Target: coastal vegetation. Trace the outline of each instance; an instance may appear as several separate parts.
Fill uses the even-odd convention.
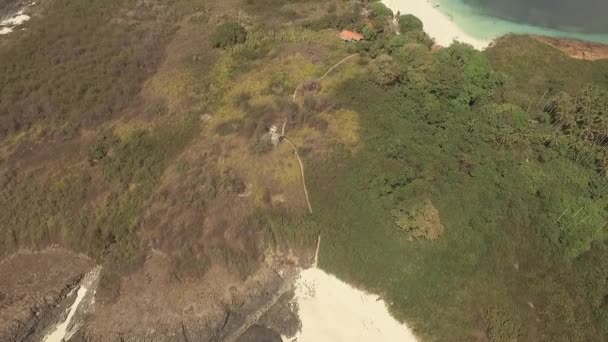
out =
[[[233,46],[237,44],[245,42],[247,34],[245,28],[236,22],[226,22],[216,27],[214,32],[211,38],[212,45],[217,48],[221,47],[223,48]]]
[[[398,20],[399,28],[399,32],[403,34],[413,30],[418,30],[422,31],[423,29],[423,25],[422,21],[413,15],[409,14],[405,15],[403,15],[399,16]]]
[[[50,5],[46,16],[0,48],[0,246],[0,255],[56,244],[88,254],[104,265],[100,295],[111,301],[120,296],[120,279],[139,268],[152,249],[168,255],[174,266],[173,281],[206,275],[212,265],[222,265],[244,280],[255,272],[266,250],[310,253],[321,235],[319,266],[359,287],[381,295],[397,318],[407,322],[418,336],[432,340],[505,340],[590,341],[608,338],[608,318],[608,62],[575,60],[527,36],[504,37],[484,52],[458,42],[437,51],[417,17],[401,16],[395,25],[392,12],[380,2],[338,1],[245,1],[223,2],[184,0],[149,6],[117,0],[93,4],[79,0]],[[268,126],[286,121],[290,138],[302,152],[314,214],[309,214],[301,194],[300,175],[291,151],[269,147]],[[343,43],[337,38],[339,29],[361,30],[366,41]],[[328,68],[352,53],[358,54],[318,81]],[[296,99],[292,92],[301,84],[307,85]]]

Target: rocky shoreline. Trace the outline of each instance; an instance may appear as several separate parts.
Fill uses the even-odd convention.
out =
[[[0,341],[40,341],[44,335],[48,326],[52,325],[66,316],[65,310],[75,297],[74,290],[78,285],[83,276],[91,266],[91,261],[86,257],[60,249],[50,249],[40,252],[22,252],[0,261]],[[59,264],[63,267],[55,267]]]
[[[299,268],[294,265],[265,265],[239,289],[230,289],[234,294],[229,298],[208,302],[194,295],[188,296],[188,300],[201,305],[219,305],[224,307],[218,314],[204,314],[200,316],[195,312],[184,311],[182,318],[150,326],[136,320],[128,323],[129,327],[121,327],[105,321],[100,327],[90,320],[102,306],[109,305],[110,311],[117,308],[111,303],[97,302],[93,308],[94,285],[87,278],[94,268],[90,260],[85,257],[60,249],[51,249],[40,252],[17,253],[0,262],[0,337],[0,341],[41,341],[57,328],[58,324],[65,321],[80,286],[92,286],[67,326],[66,336],[69,341],[101,341],[105,340],[150,341],[281,341],[281,335],[294,335],[299,327],[299,321],[289,304],[294,295],[293,286]],[[170,287],[180,285],[167,283],[163,287],[171,293]],[[33,270],[29,272],[17,272],[24,269]],[[206,286],[202,283],[196,286]]]
[[[588,60],[595,60],[608,59],[608,45],[606,44],[591,42],[573,39],[563,39],[544,36],[531,35],[531,37],[543,43],[547,44],[560,50],[569,56],[577,59]]]

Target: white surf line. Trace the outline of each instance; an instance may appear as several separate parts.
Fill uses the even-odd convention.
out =
[[[434,7],[435,2],[426,0],[382,0],[383,3],[395,13],[400,12],[400,14],[411,14],[419,18],[424,23],[424,30],[429,36],[435,40],[436,44],[447,47],[455,41],[466,43],[472,45],[475,49],[480,50],[487,48],[490,44],[492,40],[480,39],[476,38],[467,33],[456,24],[450,17]]]
[[[0,25],[5,26],[17,26],[22,24],[26,21],[30,19],[30,16],[23,14],[24,10],[20,10],[12,17],[10,17],[0,22]]]
[[[0,35],[11,33],[18,26],[29,20],[30,16],[23,14],[24,10],[20,10],[11,17],[4,20],[0,21]]]
[[[95,287],[95,283],[100,273],[101,267],[97,267],[85,275],[81,281],[80,285],[77,292],[77,296],[74,302],[70,308],[70,311],[64,322],[56,326],[52,332],[44,337],[43,342],[61,342],[70,337],[73,332],[67,330],[79,306],[85,297],[85,296],[91,287]],[[92,305],[94,298],[94,296],[89,304]]]
[[[18,26],[31,19],[30,15],[24,14],[25,8],[30,7],[36,4],[36,2],[32,2],[27,5],[17,12],[5,19],[0,22],[0,35],[4,35],[12,32]]]
[[[78,290],[76,299],[72,305],[69,313],[64,322],[58,325],[52,333],[46,336],[43,340],[43,342],[59,342],[63,341],[67,333],[67,328],[78,306],[86,294],[88,290],[86,286],[80,286]]]

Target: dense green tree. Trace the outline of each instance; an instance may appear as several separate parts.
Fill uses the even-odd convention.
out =
[[[408,38],[402,35],[396,35],[391,37],[388,41],[387,46],[388,50],[391,54],[394,53],[404,46],[409,42]]]
[[[564,94],[557,99],[549,110],[554,122],[558,122],[563,132],[570,134],[577,134],[586,139],[595,142],[600,145],[608,145],[608,91],[595,87],[586,87],[581,93],[574,97]]]
[[[371,14],[373,18],[392,18],[393,14],[392,10],[385,6],[383,3],[379,2],[375,2],[371,4],[370,3],[370,8]]]
[[[560,94],[544,108],[550,115],[554,126],[558,127],[571,146],[571,150],[577,155],[576,160],[580,162],[590,160],[595,162],[595,166],[600,173],[604,174],[608,173],[608,119],[608,91],[594,86],[588,86],[574,96],[564,93]],[[580,158],[581,154],[586,157]]]
[[[400,79],[401,76],[397,67],[392,57],[383,54],[371,62],[370,67],[370,76],[373,82],[379,85],[384,86],[388,86],[396,84]]]
[[[391,54],[403,75],[402,80],[403,85],[408,88],[408,92],[411,93],[411,88],[415,88],[426,92],[430,92],[431,86],[431,81],[433,77],[436,61],[430,50],[424,46],[419,44],[412,44],[410,43],[395,50]]]
[[[434,92],[440,95],[452,100],[457,103],[470,106],[483,97],[491,96],[497,83],[496,75],[493,74],[490,63],[484,54],[475,50],[469,45],[461,43],[454,43],[449,48],[438,51],[438,67],[434,79]]]
[[[362,31],[365,40],[371,41],[376,40],[376,39],[378,35],[378,30],[375,29],[375,28],[367,26],[365,26]]]
[[[434,44],[434,41],[429,37],[427,33],[421,30],[412,30],[403,34],[403,35],[406,39],[408,42],[421,44],[427,47],[427,48],[431,48]]]
[[[423,24],[421,20],[415,16],[410,14],[405,14],[407,15],[401,15],[398,20],[399,26],[399,30],[401,34],[404,34],[410,31],[422,31],[423,29]]]

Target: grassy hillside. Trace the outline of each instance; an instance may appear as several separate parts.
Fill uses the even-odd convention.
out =
[[[544,340],[597,341],[606,339],[605,297],[608,293],[606,251],[608,198],[605,161],[606,121],[606,62],[576,61],[527,37],[511,37],[483,54],[458,44],[433,54],[424,47],[407,42],[401,46],[388,43],[395,38],[381,36],[370,44],[379,57],[371,60],[364,51],[360,63],[348,64],[340,73],[354,76],[342,77],[323,91],[332,94],[336,106],[355,112],[359,120],[360,149],[354,153],[339,147],[326,159],[311,158],[313,205],[317,211],[303,222],[291,222],[301,233],[295,237],[308,236],[312,225],[323,237],[320,258],[322,267],[358,285],[383,295],[396,315],[411,324],[418,333],[432,340]],[[432,217],[438,211],[441,228]],[[276,235],[287,234],[275,228]]]
[[[0,146],[0,256],[22,248],[57,244],[89,254],[105,266],[101,295],[120,296],[119,278],[137,269],[147,254],[157,250],[171,257],[175,279],[204,276],[211,265],[222,265],[243,279],[255,272],[267,249],[311,252],[321,234],[320,266],[355,285],[383,295],[393,313],[429,340],[543,340],[598,341],[607,339],[608,239],[608,150],[608,63],[574,60],[528,37],[509,37],[482,53],[459,43],[432,53],[432,42],[417,25],[401,23],[400,36],[388,10],[373,0],[367,10],[360,1],[221,1],[181,0],[164,3],[115,0],[93,5],[79,1],[54,1],[26,29],[0,39]],[[287,135],[303,156],[313,211],[308,214],[302,192],[298,164],[285,143],[273,150],[266,134],[270,125],[287,121]],[[336,37],[340,28],[361,29],[367,41],[345,44]],[[355,54],[320,81],[316,80],[338,61]],[[306,83],[294,102],[292,92]]]

